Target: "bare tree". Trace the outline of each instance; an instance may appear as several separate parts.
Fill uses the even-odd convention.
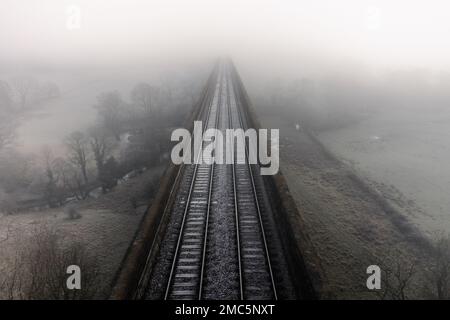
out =
[[[106,166],[107,159],[110,155],[113,148],[113,144],[108,137],[102,130],[95,129],[90,132],[90,141],[91,149],[93,153],[96,164],[97,170],[97,177],[102,185],[102,189],[104,193],[108,189],[108,185],[110,185],[108,177],[112,174],[109,172],[110,166]]]
[[[34,92],[38,85],[37,81],[34,78],[30,77],[23,76],[21,77],[17,77],[13,79],[13,86],[17,95],[19,100],[19,104],[22,109],[24,109],[29,106],[28,105],[31,96]]]
[[[54,207],[56,203],[57,183],[57,178],[54,172],[53,165],[54,158],[51,150],[49,146],[44,146],[42,150],[43,162],[45,172],[46,180],[44,190],[44,196],[47,202],[50,207]]]
[[[378,262],[377,264],[380,268],[382,273],[381,278],[381,290],[377,291],[377,294],[380,299],[395,300],[405,300],[409,299],[409,295],[417,270],[417,261],[409,261],[407,258],[397,254],[395,260],[390,262],[383,260]],[[392,253],[386,256],[394,256]]]
[[[118,91],[109,92],[103,93],[98,97],[97,105],[93,106],[98,110],[98,114],[103,125],[119,142],[120,139],[120,135],[123,129],[122,123],[123,119],[123,110],[125,104],[120,95]]]
[[[108,156],[112,149],[113,145],[105,133],[102,130],[94,129],[90,131],[90,143],[91,149],[93,153],[97,168],[99,174],[105,162],[106,157]]]
[[[139,83],[132,89],[131,94],[131,100],[133,104],[143,110],[144,114],[150,115],[155,109],[156,105],[157,93],[158,89],[146,83]]]
[[[60,187],[58,195],[61,200],[60,203],[62,204],[66,195],[70,195],[74,197],[79,200],[83,200],[86,196],[85,187],[83,183],[83,180],[78,170],[73,165],[62,158],[56,158],[54,161],[54,169],[59,181]]]
[[[384,280],[385,287],[384,294],[384,298],[388,298],[394,300],[408,300],[408,290],[409,290],[414,276],[416,271],[416,267],[415,263],[404,264],[398,261],[393,268],[389,268],[385,269],[385,282]]]
[[[78,131],[71,133],[66,139],[65,142],[67,148],[69,152],[69,161],[78,168],[84,181],[84,185],[88,183],[88,160],[89,154],[87,137],[82,133]]]
[[[428,284],[425,289],[427,294],[434,299],[450,299],[450,237],[447,235],[439,235],[434,242],[433,251],[431,256],[430,267],[427,271]]]

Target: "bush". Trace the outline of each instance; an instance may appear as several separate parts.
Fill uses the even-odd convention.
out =
[[[84,244],[80,242],[69,242],[69,240],[61,238],[54,229],[46,227],[42,227],[34,231],[34,232],[18,252],[15,259],[13,271],[7,274],[8,278],[0,280],[0,298],[7,299],[37,299],[41,300],[50,299],[58,300],[63,299],[91,299],[95,297],[97,293],[99,274],[99,269],[96,261],[93,256],[89,255]],[[81,290],[69,290],[65,284],[69,275],[66,272],[69,265],[76,265],[81,268]]]
[[[119,176],[119,166],[117,162],[114,157],[109,157],[108,159],[102,167],[99,173],[99,179],[102,186],[102,190],[105,192],[109,190],[110,190],[117,185],[117,180]]]
[[[434,241],[432,253],[430,261],[430,267],[427,271],[427,285],[425,288],[425,293],[428,298],[441,300],[450,299],[450,237],[447,235],[438,235]]]
[[[69,220],[73,220],[76,219],[81,218],[81,215],[78,211],[74,204],[70,204],[70,202],[64,209],[65,214],[66,212],[67,217]]]

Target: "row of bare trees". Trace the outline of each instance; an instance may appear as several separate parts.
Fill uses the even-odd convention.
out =
[[[16,208],[24,208],[30,206],[42,207],[41,201],[52,207],[61,205],[73,198],[80,200],[85,199],[93,189],[100,187],[106,193],[117,184],[118,178],[133,170],[139,171],[143,168],[159,164],[167,153],[170,147],[168,140],[170,127],[178,126],[185,113],[179,111],[189,112],[189,108],[177,108],[172,106],[174,100],[174,90],[155,86],[143,82],[138,84],[130,91],[129,99],[124,99],[118,91],[102,92],[93,107],[97,112],[97,122],[90,130],[73,132],[62,140],[65,153],[55,152],[48,147],[44,147],[39,160],[24,154],[19,154],[13,149],[13,143],[15,123],[8,116],[13,116],[11,104],[18,105],[22,99],[26,105],[30,100],[27,93],[32,89],[34,81],[29,79],[16,87],[14,95],[10,86],[6,83],[0,82],[0,103],[2,103],[5,116],[0,116],[0,147],[12,146],[5,155],[5,159],[0,159],[0,168],[6,167],[0,174],[0,209],[11,213],[16,212]],[[190,89],[191,95],[184,100],[185,106],[191,106],[194,89]],[[27,194],[27,200],[18,200],[20,194]],[[56,91],[49,83],[48,92]],[[38,199],[42,195],[42,201]]]
[[[90,189],[94,187],[99,183],[104,192],[110,189],[116,184],[118,176],[116,162],[111,153],[114,147],[114,142],[104,133],[100,130],[93,130],[87,135],[79,131],[71,133],[64,141],[67,152],[66,158],[60,157],[54,157],[51,149],[47,147],[43,149],[43,155],[45,174],[44,196],[50,207],[62,205],[68,197],[74,197],[79,200],[85,199],[89,194]],[[95,163],[96,170],[96,174],[92,174],[90,163]]]
[[[140,83],[134,87],[130,94],[130,103],[125,102],[118,91],[105,92],[100,94],[94,107],[97,111],[98,123],[86,133],[78,131],[72,133],[63,140],[67,153],[65,158],[53,156],[49,147],[43,150],[45,174],[44,196],[51,207],[62,205],[67,197],[74,197],[79,200],[84,199],[88,196],[91,189],[100,186],[103,192],[107,192],[117,184],[117,179],[128,170],[135,169],[144,163],[151,165],[149,156],[142,156],[142,154],[160,154],[162,141],[161,128],[163,120],[160,115],[164,100],[160,89],[145,83]],[[121,140],[121,134],[131,132],[135,139],[139,141],[138,146],[140,161],[130,161],[131,156],[136,156],[136,152],[125,152],[127,156],[121,161],[126,163],[119,163],[114,154]]]

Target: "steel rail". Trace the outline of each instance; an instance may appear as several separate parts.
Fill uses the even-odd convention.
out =
[[[249,146],[245,145],[245,155],[247,166],[250,176],[255,204],[257,211],[260,224],[261,232],[267,261],[270,277],[274,299],[277,300],[277,292],[272,269],[270,256],[268,248],[267,241],[264,229],[260,207],[258,198],[256,190],[254,178],[250,162],[249,164],[248,147]],[[238,115],[239,122],[242,129],[245,129],[241,110],[242,106],[237,96],[237,90],[234,90],[234,92],[236,103],[236,108]]]
[[[203,283],[205,267],[208,236],[209,214],[210,216],[211,201],[213,182],[215,162],[215,153],[211,160],[211,167],[209,185],[206,217],[205,226],[203,246],[203,250],[201,266],[199,287],[198,300],[201,300],[203,291]],[[222,103],[222,81],[221,81],[219,93],[218,106],[216,113],[216,117],[215,122],[217,128],[218,126],[220,115],[220,107]],[[216,146],[217,137],[215,134],[214,139],[214,146]]]
[[[173,277],[179,254],[181,241],[183,236],[184,229],[187,213],[188,213],[195,182],[199,164],[199,160],[202,154],[203,148],[203,142],[198,154],[194,166],[194,170],[187,197],[183,214],[182,222],[180,227],[180,231],[178,235],[177,243],[169,277],[167,284],[165,293],[164,300],[168,299],[171,287]],[[207,127],[213,106],[213,100],[209,106],[204,129],[204,132],[207,128]],[[220,97],[220,92],[222,84],[220,78],[222,75],[219,69],[219,76],[218,74],[219,84],[219,99]],[[209,212],[210,202],[209,204],[210,197],[208,200],[208,210]],[[217,120],[217,114],[218,109],[216,112],[216,122]],[[220,100],[218,100],[218,105],[219,107]],[[211,185],[207,188],[211,189]],[[211,193],[209,189],[209,197]]]
[[[239,281],[240,299],[243,300],[244,296],[242,268],[241,253],[240,242],[239,211],[237,197],[236,174],[234,160],[235,160],[234,147],[232,149],[232,178],[233,184],[234,204],[235,218],[237,247],[238,265]],[[231,130],[233,127],[231,110],[231,106],[229,86],[227,84],[227,99],[228,121],[228,125]],[[230,142],[234,144],[234,140],[233,140]]]

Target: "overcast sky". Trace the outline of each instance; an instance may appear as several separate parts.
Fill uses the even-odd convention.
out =
[[[339,1],[327,0],[304,1],[296,0],[253,0],[249,1],[237,0],[218,1],[208,0],[163,0],[159,1],[117,0],[0,0],[0,61],[20,63],[25,60],[66,63],[72,61],[99,63],[130,60],[140,58],[162,59],[169,56],[181,57],[223,54],[230,54],[239,59],[253,59],[270,62],[285,61],[292,63],[299,57],[308,56],[332,62],[347,60],[373,67],[400,67],[429,68],[440,70],[450,70],[450,5],[448,1],[431,0],[425,1],[407,0],[343,0]]]

